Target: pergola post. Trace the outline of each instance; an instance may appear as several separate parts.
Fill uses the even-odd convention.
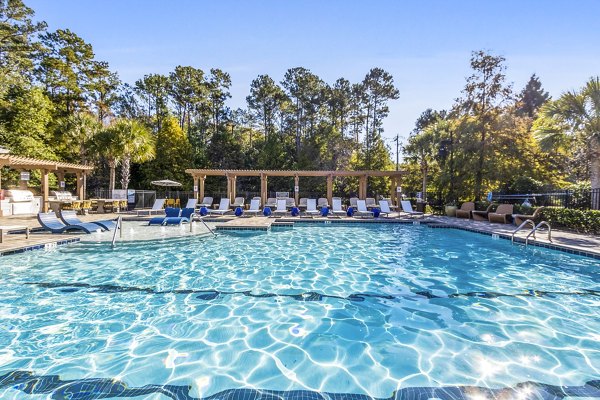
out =
[[[298,205],[299,203],[299,177],[300,176],[296,175],[294,177],[294,192],[295,204]]]
[[[236,192],[237,186],[237,176],[233,175],[235,176],[232,176],[230,180],[231,180],[230,184],[231,188],[231,193],[230,202],[233,203],[237,194]]]
[[[60,182],[65,182],[65,172],[63,171],[56,171],[55,174],[58,180],[59,190],[61,191],[65,189],[65,187],[61,186]],[[79,189],[79,173],[76,173],[77,177],[77,189]],[[77,190],[77,192],[78,194],[79,190]]]
[[[390,179],[390,197],[391,205],[396,205],[395,196],[395,191],[397,179],[395,176],[391,176]]]
[[[199,181],[199,194],[198,192],[199,201],[203,201],[205,194],[205,182],[206,176],[204,175],[198,177]]]
[[[199,181],[197,176],[195,174],[193,177],[193,192],[194,199],[198,200],[198,181]]]
[[[84,174],[81,172],[77,172],[76,175],[76,179],[77,189],[76,191],[79,198],[79,200],[84,200]]]
[[[229,175],[227,173],[226,177],[227,181],[227,193],[226,195],[228,199],[232,202],[231,193],[231,180]]]
[[[333,177],[332,175],[328,175],[327,178],[327,200],[329,205],[333,204],[332,203],[333,191]]]
[[[49,178],[48,180],[49,171],[45,169],[41,169],[41,184],[42,204],[42,208],[43,212],[48,212],[49,202],[48,204],[49,190]]]
[[[267,199],[267,175],[263,173],[260,174],[261,184],[261,203],[263,207],[265,206]]]
[[[367,194],[367,175],[361,175],[359,178],[359,199],[363,200],[366,198]]]

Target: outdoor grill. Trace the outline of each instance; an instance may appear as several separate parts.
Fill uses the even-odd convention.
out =
[[[35,198],[32,192],[27,190],[18,190],[14,189],[8,191],[8,195],[9,203],[11,207],[11,212],[13,215],[22,214],[30,214],[35,212],[34,207],[35,203],[34,202]]]
[[[75,198],[70,192],[66,191],[53,191],[54,195],[56,200],[65,201],[70,201],[75,200]]]

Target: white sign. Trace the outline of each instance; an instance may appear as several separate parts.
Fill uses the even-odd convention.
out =
[[[65,188],[65,181],[61,181],[60,180],[59,185],[61,188]]]
[[[114,189],[112,193],[112,199],[119,200],[126,200],[127,198],[127,190],[119,189]]]
[[[194,192],[198,192],[198,187],[196,184],[193,189]]]
[[[294,190],[296,193],[299,192],[299,186],[294,186]]]
[[[396,188],[396,192],[399,193],[403,192],[402,191],[402,190],[401,186],[397,186]]]
[[[30,179],[30,172],[25,172],[25,171],[20,173],[20,180],[25,181],[29,181]]]

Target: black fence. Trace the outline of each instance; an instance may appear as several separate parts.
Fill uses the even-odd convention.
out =
[[[558,190],[550,192],[540,193],[516,194],[511,194],[493,193],[493,201],[514,204],[522,204],[528,202],[534,207],[544,206],[559,207],[584,210],[595,209],[600,209],[600,189],[579,189],[575,190]]]

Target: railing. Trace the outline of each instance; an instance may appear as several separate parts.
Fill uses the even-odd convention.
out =
[[[115,228],[115,229],[111,243],[111,247],[115,247],[116,238],[117,232],[118,230],[120,233],[120,238],[122,238],[122,216],[120,216],[117,218],[117,222]]]
[[[533,233],[534,238],[535,240],[535,232],[541,227],[545,225],[548,229],[548,241],[552,243],[551,234],[551,227],[549,223],[545,221],[542,221],[534,227],[530,233],[526,236],[525,244],[527,247],[529,238]]]
[[[534,221],[530,219],[528,219],[523,222],[512,232],[511,239],[511,244],[514,244],[514,238],[517,232],[521,230],[525,225],[529,224],[532,226],[532,230],[527,237],[532,233],[534,234],[534,240],[535,238],[535,231],[536,227]]]

